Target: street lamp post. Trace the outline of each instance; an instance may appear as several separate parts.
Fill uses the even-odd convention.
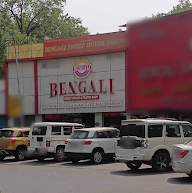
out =
[[[15,53],[16,67],[17,75],[18,89],[18,94],[21,98],[22,99],[21,95],[20,84],[19,69],[18,59],[17,54],[17,45],[15,36],[15,32],[14,31],[10,31],[9,33],[12,37],[14,42]],[[24,120],[23,121],[23,116],[22,114],[20,118],[21,124],[21,126],[23,126]]]

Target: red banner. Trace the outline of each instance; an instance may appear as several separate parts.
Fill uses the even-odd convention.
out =
[[[44,41],[44,57],[65,57],[69,56],[85,55],[101,53],[114,52],[121,50],[125,50],[126,48],[126,32],[117,32],[113,33],[95,35],[85,36],[70,38],[58,39],[48,40]]]
[[[84,100],[99,100],[99,95],[84,95],[80,96],[66,96],[64,97],[64,101],[69,101]]]
[[[185,12],[187,13],[177,15],[136,24],[129,26],[129,33],[130,47],[129,51],[128,62],[131,66],[127,72],[127,80],[130,86],[128,89],[129,101],[127,108],[134,110],[150,110],[191,109],[192,107],[192,29],[190,25],[192,21],[192,17],[191,12]]]

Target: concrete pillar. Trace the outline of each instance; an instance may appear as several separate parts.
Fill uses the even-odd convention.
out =
[[[41,115],[35,115],[35,122],[37,123],[38,122],[42,122],[43,120],[43,116]]]
[[[128,111],[126,114],[126,120],[127,120],[131,119],[131,115]]]
[[[103,113],[95,113],[95,123],[99,123],[100,125],[99,126],[103,127],[104,125],[104,120]]]
[[[14,119],[13,118],[9,118],[8,122],[8,126],[11,128],[15,127],[14,126]]]

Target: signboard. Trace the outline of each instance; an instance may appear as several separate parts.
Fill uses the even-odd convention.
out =
[[[91,65],[89,61],[90,60],[84,59],[86,58],[82,58],[78,60],[73,68],[73,73],[74,73],[76,77],[81,78],[85,78],[90,74],[91,70]]]
[[[99,100],[99,95],[84,95],[80,96],[68,96],[64,97],[64,101],[69,101],[84,100]]]
[[[107,94],[107,90],[109,90],[109,94],[114,94],[114,79],[109,79],[104,81],[102,78],[101,80],[97,80],[97,84],[94,80],[88,81],[87,80],[81,81],[67,82],[51,83],[49,84],[50,88],[50,99],[51,97],[55,97],[58,95],[60,96],[65,95],[64,100],[98,100],[99,98],[99,96],[94,94],[100,93],[101,94]],[[65,96],[71,94],[92,94],[94,95],[75,96]],[[104,85],[105,84],[108,86],[104,87]]]
[[[9,117],[14,118],[18,118],[22,116],[22,100],[20,96],[14,95],[13,96],[9,96],[9,105],[8,103],[9,109]]]
[[[52,104],[48,105],[42,105],[42,109],[57,109],[64,108],[63,104]]]
[[[133,24],[129,26],[129,33],[128,37],[130,41],[129,57],[127,56],[128,62],[131,66],[127,72],[127,80],[131,86],[126,90],[130,93],[127,93],[129,102],[126,109],[137,110],[167,110],[192,109],[192,49],[191,45],[192,35],[192,29],[190,25],[192,21],[192,15],[185,11],[185,13],[140,23]]]
[[[64,105],[60,104],[50,105],[42,105],[42,109],[47,109],[54,108],[52,109],[64,108],[68,109],[81,108],[89,108],[104,107],[117,107],[122,106],[122,101],[112,101],[108,102],[98,102],[82,103],[68,103]]]
[[[71,38],[59,39],[48,40],[44,41],[44,57],[64,57],[76,55],[85,55],[103,53],[113,52],[118,50],[122,51],[126,49],[126,32],[114,32],[116,33],[103,34],[86,36],[76,37]]]

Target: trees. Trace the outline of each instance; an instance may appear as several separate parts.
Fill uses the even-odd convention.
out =
[[[54,38],[61,38],[78,36],[87,35],[89,34],[88,29],[83,26],[80,18],[75,18],[68,15],[64,13],[64,7],[67,0],[0,0],[0,77],[2,72],[3,61],[5,58],[5,50],[7,42],[6,40],[12,38],[8,35],[10,30],[14,30],[17,41],[17,45],[18,44],[43,43],[45,37]],[[9,44],[13,44],[11,41]]]
[[[174,6],[173,5],[173,9],[167,13],[158,13],[155,15],[151,15],[154,17],[161,17],[170,15],[180,13],[186,11],[192,10],[192,2],[191,4],[190,0],[180,0],[178,5]]]

